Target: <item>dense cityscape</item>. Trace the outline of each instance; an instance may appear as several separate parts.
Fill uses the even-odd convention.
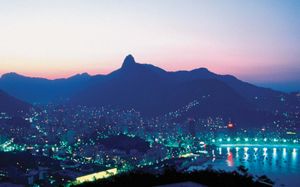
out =
[[[22,113],[22,117],[16,118],[2,112],[0,118],[1,127],[0,132],[1,141],[0,146],[3,156],[6,154],[15,159],[16,163],[12,160],[1,160],[2,164],[6,162],[13,162],[10,164],[1,166],[0,171],[1,180],[30,185],[40,185],[44,186],[74,184],[93,179],[94,175],[84,181],[79,178],[83,176],[108,170],[115,169],[114,174],[140,168],[147,170],[156,168],[156,172],[167,162],[175,163],[179,160],[198,158],[183,166],[177,164],[182,171],[187,170],[195,164],[217,157],[212,149],[216,146],[236,147],[241,145],[251,147],[277,145],[288,146],[298,149],[299,143],[299,130],[295,124],[300,124],[299,112],[291,113],[282,112],[281,121],[274,121],[260,129],[243,129],[233,122],[221,117],[211,117],[204,119],[194,119],[190,118],[183,122],[176,122],[178,117],[198,104],[196,100],[178,110],[156,118],[144,118],[135,109],[123,110],[110,107],[94,107],[59,105],[52,104],[35,106],[27,113]],[[34,163],[29,164],[28,160]]]
[[[300,0],[295,0],[163,0],[96,0],[14,0],[0,1],[0,187],[300,187],[300,179]]]

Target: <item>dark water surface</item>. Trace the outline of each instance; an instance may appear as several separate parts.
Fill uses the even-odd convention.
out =
[[[206,163],[203,167],[207,167],[210,163],[215,169],[234,170],[239,166],[242,165],[249,169],[249,173],[260,176],[261,175],[266,175],[275,182],[275,186],[300,187],[300,151],[299,147],[287,146],[237,146],[222,146],[212,150],[210,154],[214,155],[211,160]]]

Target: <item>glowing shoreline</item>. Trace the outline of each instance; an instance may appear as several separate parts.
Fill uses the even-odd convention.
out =
[[[298,144],[216,144],[216,146],[225,147],[284,147],[282,148],[287,147],[300,148],[300,145]]]

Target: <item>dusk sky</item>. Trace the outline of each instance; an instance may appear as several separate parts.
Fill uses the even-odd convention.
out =
[[[147,1],[137,0],[128,1],[124,0],[23,0],[0,0],[0,73],[15,72],[29,76],[53,78],[67,77],[78,73],[87,72],[91,74],[106,74],[120,67],[124,57],[128,54],[133,54],[138,62],[145,63],[150,63],[170,71],[194,69],[200,67],[205,67],[214,72],[221,74],[232,74],[243,80],[264,85],[274,85],[288,84],[299,85],[300,79],[300,0],[269,0],[233,1],[171,0],[151,0]]]

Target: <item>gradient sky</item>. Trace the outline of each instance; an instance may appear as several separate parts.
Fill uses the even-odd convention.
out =
[[[124,57],[129,53],[134,55],[137,61],[144,63],[150,63],[170,71],[181,70],[189,70],[200,67],[206,67],[212,71],[222,74],[232,74],[243,80],[261,84],[279,84],[294,83],[299,85],[300,81],[300,0],[253,0],[249,1],[231,0],[214,0],[210,1],[198,0],[117,0],[0,0],[0,73],[15,72],[26,75],[52,78],[67,77],[77,73],[86,72],[93,74],[105,74],[120,67]]]

